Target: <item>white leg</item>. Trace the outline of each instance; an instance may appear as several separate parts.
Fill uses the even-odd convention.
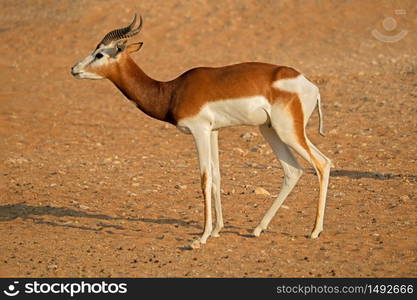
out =
[[[214,204],[216,216],[216,224],[214,229],[210,235],[214,237],[218,237],[220,230],[224,227],[223,220],[221,202],[220,193],[221,187],[220,178],[219,158],[218,145],[218,131],[212,131],[211,136],[211,160],[212,178],[213,178],[212,185],[212,195],[214,199]]]
[[[308,161],[310,162],[315,169],[319,179],[320,187],[320,193],[316,216],[315,225],[310,238],[317,238],[323,229],[323,223],[326,200],[330,173],[330,169],[332,165],[331,161],[312,144],[306,136],[304,131],[303,135],[298,138],[299,148],[298,152]],[[301,100],[304,113],[304,129],[307,123],[307,122],[315,108],[317,105],[319,116],[319,133],[323,136],[323,118],[321,108],[321,103],[320,94],[317,88],[312,88],[311,93],[302,95],[300,99]],[[302,145],[299,141],[303,141]]]
[[[278,210],[294,187],[303,173],[302,169],[293,155],[291,151],[279,138],[275,130],[265,125],[260,127],[260,130],[265,139],[267,140],[281,164],[284,171],[284,181],[278,196],[275,200],[272,205],[266,213],[259,225],[255,228],[254,233],[255,236],[259,236],[262,231],[266,229],[271,220],[275,215]]]
[[[331,164],[331,160],[324,155],[307,139],[307,142],[310,148],[319,161],[320,161],[321,169],[316,168],[316,171],[319,178],[320,186],[320,195],[318,204],[317,208],[315,225],[313,230],[311,234],[311,238],[317,238],[323,229],[324,216],[326,201],[328,187],[329,181]]]
[[[205,244],[212,230],[212,216],[211,207],[212,179],[211,156],[211,151],[210,140],[211,130],[206,128],[200,128],[192,130],[198,154],[201,178],[201,185],[204,201],[204,231],[200,239],[194,241],[191,247],[194,248],[198,248],[200,244]]]
[[[331,161],[318,150],[307,138],[304,131],[297,134],[297,130],[289,131],[281,130],[279,126],[273,125],[274,128],[283,142],[289,146],[312,165],[316,171],[319,179],[320,189],[320,194],[317,209],[315,224],[312,232],[310,236],[312,238],[317,238],[323,229],[323,223],[326,199],[329,179],[330,173]]]
[[[320,187],[320,192],[316,215],[315,224],[311,234],[310,235],[311,238],[317,238],[323,229],[323,223],[327,192],[330,174],[331,161],[325,156],[306,138],[305,139],[308,146],[306,150],[300,143],[289,144],[290,146],[313,166],[318,176]]]

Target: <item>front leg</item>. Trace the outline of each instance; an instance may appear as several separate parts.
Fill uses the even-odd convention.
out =
[[[198,248],[201,244],[205,244],[212,231],[212,214],[211,207],[212,185],[211,151],[211,144],[210,139],[211,129],[205,128],[197,128],[191,131],[195,140],[196,148],[198,153],[200,170],[201,178],[201,187],[203,195],[204,201],[204,231],[200,239],[193,242],[191,246],[193,248]]]
[[[219,156],[218,147],[218,131],[212,131],[211,136],[211,165],[213,182],[212,191],[212,195],[214,199],[214,204],[216,216],[216,224],[214,229],[210,235],[218,238],[220,230],[224,227],[223,220],[221,202],[220,194],[221,190],[220,179]]]

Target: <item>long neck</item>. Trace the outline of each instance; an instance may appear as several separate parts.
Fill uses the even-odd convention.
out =
[[[169,110],[171,102],[171,97],[172,91],[171,86],[167,83],[157,81],[147,76],[133,60],[127,55],[122,60],[115,64],[115,70],[108,75],[108,79],[112,81],[125,96],[130,100],[136,103],[138,108],[148,115],[156,119],[172,123]]]

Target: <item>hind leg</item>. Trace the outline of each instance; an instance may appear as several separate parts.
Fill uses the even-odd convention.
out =
[[[314,228],[311,234],[311,238],[317,238],[320,233],[323,229],[323,222],[330,171],[331,161],[316,148],[306,137],[302,110],[289,107],[291,109],[282,109],[276,108],[275,112],[272,116],[277,116],[271,119],[272,126],[284,144],[290,147],[297,153],[311,164],[316,171],[319,179],[320,190],[320,194],[318,203]],[[294,102],[293,105],[300,105],[300,103]]]
[[[266,125],[260,126],[261,133],[270,145],[283,168],[284,172],[284,181],[278,196],[275,200],[272,205],[266,213],[259,225],[255,229],[253,234],[258,237],[262,231],[266,229],[278,210],[294,187],[303,173],[302,169],[293,155],[290,149],[280,139],[274,129]]]
[[[309,146],[316,158],[318,158],[319,162],[318,166],[315,167],[317,175],[318,175],[320,184],[320,195],[318,204],[317,208],[315,225],[313,230],[311,234],[311,238],[317,238],[320,233],[323,229],[323,224],[325,208],[326,201],[329,181],[331,164],[331,160],[323,154],[307,139],[306,139]]]

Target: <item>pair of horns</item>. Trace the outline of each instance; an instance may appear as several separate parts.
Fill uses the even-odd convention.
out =
[[[131,37],[139,33],[141,29],[143,21],[141,15],[139,16],[140,22],[139,20],[139,24],[135,30],[134,28],[137,18],[137,14],[135,14],[132,22],[126,27],[121,28],[113,30],[106,34],[100,44],[108,45],[109,44],[113,41],[130,38]]]

